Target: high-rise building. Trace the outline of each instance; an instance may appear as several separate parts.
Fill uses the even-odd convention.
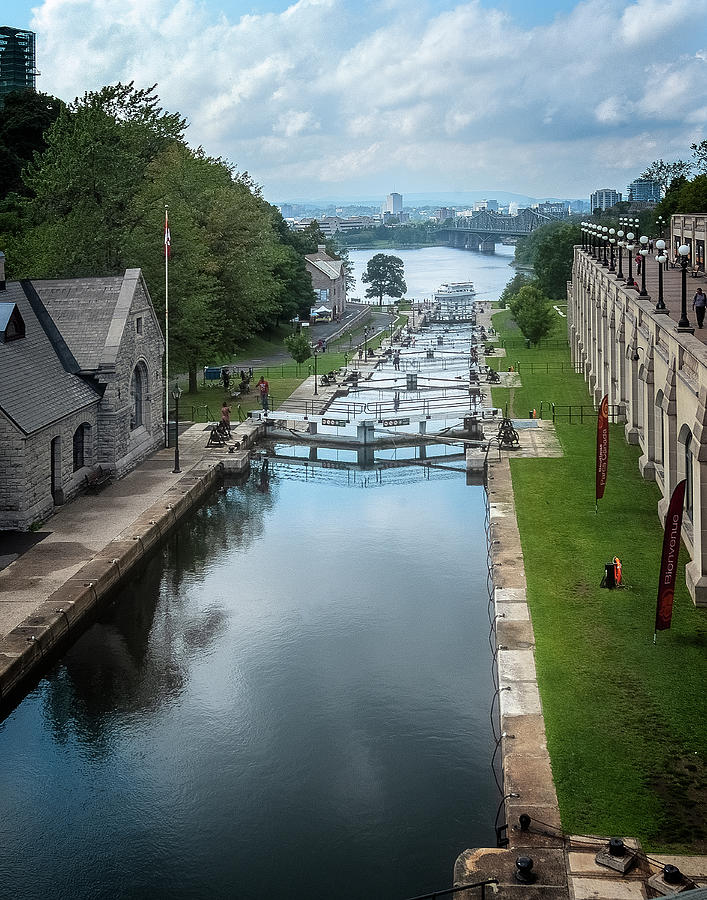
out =
[[[599,189],[590,195],[590,211],[597,209],[605,210],[619,202],[622,202],[622,193],[618,192],[613,189]]]
[[[652,179],[644,178],[639,178],[628,185],[628,201],[640,201],[650,203],[656,203],[660,202],[661,196],[661,191],[660,184]]]
[[[382,212],[394,215],[398,215],[402,212],[403,206],[403,198],[401,194],[393,192],[386,197],[385,205],[383,205]]]
[[[34,90],[36,85],[36,75],[35,36],[34,32],[21,30],[6,26],[0,26],[0,98],[11,92],[21,90]]]

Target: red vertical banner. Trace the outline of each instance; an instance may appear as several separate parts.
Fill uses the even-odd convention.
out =
[[[678,559],[680,547],[682,519],[686,481],[682,480],[675,488],[670,501],[666,518],[657,601],[655,627],[655,632],[670,628],[672,614]]]
[[[596,472],[596,499],[598,508],[598,500],[603,497],[608,473],[609,443],[608,400],[608,395],[605,395],[602,399],[599,409],[597,427]]]

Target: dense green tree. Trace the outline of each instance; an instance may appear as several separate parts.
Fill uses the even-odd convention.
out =
[[[559,221],[542,226],[518,242],[516,250],[516,261],[533,267],[540,290],[552,298],[563,300],[566,296],[566,282],[570,279],[573,260],[573,246],[581,242],[581,230],[578,224]]]
[[[292,358],[298,363],[302,363],[312,356],[312,349],[310,341],[307,335],[302,332],[288,335],[284,338],[284,343]]]
[[[403,274],[403,261],[397,256],[380,253],[375,255],[369,260],[366,270],[362,276],[362,281],[369,285],[364,295],[368,298],[377,297],[380,305],[382,305],[383,296],[398,298],[403,296],[407,289]]]
[[[523,286],[529,284],[533,281],[528,275],[519,272],[507,283],[499,298],[499,304],[502,308],[506,308],[515,297]]]
[[[27,190],[22,179],[22,171],[26,164],[32,160],[35,153],[42,153],[46,148],[45,134],[58,117],[63,104],[59,99],[44,93],[24,90],[10,93],[5,96],[0,117],[0,199],[4,199],[11,192],[26,194]]]
[[[524,285],[518,292],[510,303],[510,311],[519,328],[528,341],[534,344],[549,333],[552,327],[554,315],[549,298],[537,287],[533,285]]]

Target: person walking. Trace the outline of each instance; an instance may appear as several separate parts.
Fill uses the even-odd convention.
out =
[[[698,328],[702,328],[703,326],[707,304],[707,297],[701,287],[699,287],[693,298],[693,310],[695,311],[697,320]]]
[[[230,373],[229,368],[225,366],[222,368],[221,372],[223,384],[225,391],[229,391],[230,385]]]
[[[268,413],[269,391],[269,384],[265,378],[262,375],[258,383],[258,388],[261,400],[262,407],[265,412]]]
[[[221,410],[221,428],[225,435],[230,438],[231,433],[230,430],[230,418],[231,408],[228,402],[228,397],[223,402]]]

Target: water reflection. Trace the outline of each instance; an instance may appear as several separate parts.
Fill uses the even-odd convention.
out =
[[[489,765],[493,741],[489,733],[490,661],[485,629],[483,495],[456,472],[403,466],[355,476],[381,479],[377,491],[352,491],[353,469],[319,468],[312,462],[354,463],[332,448],[285,448],[301,456],[292,465],[270,455],[255,460],[246,485],[228,484],[183,526],[0,728],[5,781],[0,810],[8,823],[0,874],[7,896],[20,897],[203,896],[256,898],[281,877],[274,889],[289,898],[403,897],[449,884],[453,859],[464,847],[489,844],[495,796]],[[30,846],[37,874],[28,885],[23,862]],[[307,462],[314,475],[293,477]]]

